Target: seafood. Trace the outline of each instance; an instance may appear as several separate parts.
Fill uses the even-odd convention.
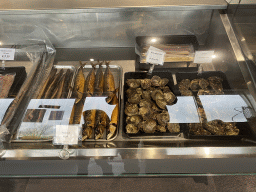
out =
[[[188,131],[194,135],[211,135],[211,133],[203,128],[203,124],[199,123],[190,123],[189,126],[190,130]]]
[[[140,88],[136,88],[136,93],[140,95],[142,95],[143,90]]]
[[[181,95],[184,96],[193,96],[193,94],[191,90],[180,90]]]
[[[95,125],[95,138],[96,140],[104,137],[103,136],[105,130],[109,124],[110,121],[107,115],[104,111],[100,110],[97,110],[96,112],[95,123],[96,127]]]
[[[200,88],[199,83],[199,79],[195,79],[193,80],[192,80],[190,84],[190,88],[192,91],[196,91]]]
[[[69,122],[69,124],[79,124],[81,119],[82,110],[83,110],[84,101],[85,101],[83,97],[79,102],[74,104],[71,114]]]
[[[136,93],[136,89],[130,88],[126,90],[126,93],[128,98],[134,93]]]
[[[210,77],[208,79],[209,83],[213,90],[220,91],[224,90],[223,89],[222,84],[223,79],[219,77],[215,76]]]
[[[167,129],[170,130],[168,131],[172,133],[176,133],[180,132],[180,128],[179,123],[167,123]]]
[[[188,90],[190,86],[190,80],[188,79],[183,79],[179,84],[178,86],[180,91]]]
[[[151,78],[151,82],[152,86],[162,86],[161,82],[162,84],[161,79],[159,76],[158,76],[154,76]],[[168,83],[168,82],[167,81],[167,83]],[[163,86],[164,86],[164,85],[163,84]]]
[[[139,111],[138,105],[136,104],[132,104],[126,103],[125,109],[125,113],[128,117],[129,116],[137,115]]]
[[[15,78],[16,74],[14,73],[10,74],[0,74],[0,80],[1,84],[0,91],[0,98],[7,98],[9,93],[10,89],[11,88]]]
[[[166,109],[167,102],[163,99],[157,99],[156,102],[157,106],[162,109]]]
[[[103,94],[104,88],[104,77],[102,67],[102,63],[99,63],[99,67],[96,74],[95,78],[94,87],[94,96],[101,96]]]
[[[152,110],[148,107],[143,107],[139,108],[139,115],[141,115],[143,119],[144,120],[148,119],[152,114]]]
[[[170,119],[169,113],[167,111],[163,111],[163,112],[157,115],[157,120],[159,125],[166,126],[167,122],[168,123]]]
[[[57,71],[57,70],[56,68],[52,68],[51,72],[50,72],[49,76],[45,82],[42,88],[37,96],[37,99],[41,99],[46,91],[46,90],[49,86],[51,82],[52,82]]]
[[[70,87],[71,81],[72,73],[70,69],[69,68],[66,72],[66,75],[63,89],[62,93],[61,98],[67,98],[68,96],[69,91],[71,86]]]
[[[164,99],[168,105],[170,105],[176,100],[176,96],[171,92],[168,92],[163,94],[164,98]]]
[[[210,121],[205,124],[204,128],[210,132],[211,133],[215,135],[224,135],[225,131],[225,124],[220,120],[212,120],[214,121]]]
[[[119,111],[119,105],[117,104],[114,109],[111,116],[111,120],[109,126],[109,132],[107,136],[107,138],[108,140],[112,138],[116,131],[118,123]]]
[[[228,123],[223,123],[226,125],[225,128],[225,135],[238,135],[239,133],[239,129],[237,128],[235,123],[230,122]]]
[[[127,124],[126,127],[126,132],[130,134],[135,134],[139,132],[139,128],[137,127],[133,124]]]
[[[92,138],[93,134],[92,135],[93,131],[94,127],[95,129],[95,122],[96,118],[95,120],[96,112],[98,110],[88,110],[83,112],[84,121],[83,128],[82,137],[82,141],[83,141],[87,139]]]
[[[106,98],[106,102],[112,105],[114,105],[118,104],[118,100],[117,95],[116,95],[119,89],[118,87],[117,89]]]
[[[55,99],[53,98],[59,99],[61,96],[63,90],[66,74],[67,73],[63,74],[59,81],[59,84],[58,82],[57,86],[54,91],[51,97],[51,99]]]
[[[136,115],[134,116],[128,116],[126,119],[126,123],[129,124],[134,124],[136,127],[141,121],[142,123],[142,117],[140,115]]]
[[[96,79],[95,72],[95,64],[91,63],[92,67],[91,71],[90,71],[85,80],[84,90],[86,98],[87,97],[89,97],[93,95],[94,91],[95,77]]]
[[[142,107],[149,107],[149,109],[152,105],[152,102],[148,100],[144,99],[140,100],[139,106]]]
[[[73,95],[76,99],[75,102],[76,104],[80,102],[82,100],[85,87],[85,78],[83,72],[83,66],[84,66],[80,61],[80,65],[81,65],[78,70],[75,80],[73,91]]]
[[[158,93],[158,97],[163,96],[163,92],[160,89],[155,89],[154,91],[151,92],[151,96],[153,100],[156,100],[157,99],[156,97]],[[160,98],[163,99],[163,98]],[[159,98],[158,99],[159,99]]]
[[[171,92],[170,88],[167,86],[162,86],[164,87],[160,87],[163,93],[166,93]]]
[[[162,78],[160,81],[160,86],[163,87],[167,85],[169,81],[167,78]]]
[[[157,122],[155,120],[151,119],[147,120],[143,125],[143,131],[146,133],[154,133],[156,130],[157,126]]]
[[[108,96],[114,91],[115,91],[115,84],[114,77],[111,71],[110,72],[109,63],[111,62],[106,62],[107,67],[104,74],[104,89],[103,89],[105,94]]]
[[[132,94],[128,99],[128,102],[132,104],[139,104],[139,103],[141,99],[141,95],[136,93]]]
[[[49,86],[44,96],[44,99],[48,99],[51,98],[52,93],[57,86],[61,76],[62,76],[63,72],[63,69],[61,69],[57,74]]]
[[[149,89],[147,88],[151,87],[151,80],[149,79],[141,79],[141,87],[144,89]]]
[[[165,126],[159,125],[157,125],[157,129],[156,127],[157,131],[162,132],[166,132],[166,130]]]
[[[200,79],[199,80],[199,86],[203,89],[207,89],[207,88],[209,85],[209,83],[206,79],[202,78]]]
[[[147,100],[151,100],[151,95],[150,91],[144,90],[146,91],[142,91],[142,98]]]
[[[141,80],[139,79],[128,79],[126,82],[129,87],[132,88],[136,88],[140,87],[141,83]]]

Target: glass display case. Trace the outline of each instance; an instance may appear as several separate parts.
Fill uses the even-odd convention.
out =
[[[51,62],[51,68],[44,73],[42,80],[36,91],[30,91],[30,97],[22,101],[21,109],[17,111],[12,119],[14,125],[7,127],[10,134],[3,138],[0,163],[0,175],[4,177],[21,176],[145,176],[231,174],[255,174],[256,152],[256,87],[252,68],[234,28],[234,21],[225,1],[220,0],[193,2],[189,4],[184,1],[157,1],[153,3],[138,1],[112,1],[108,3],[104,1],[90,2],[85,1],[67,2],[52,4],[49,0],[42,4],[28,0],[19,7],[11,1],[1,3],[0,19],[1,23],[0,36],[1,46],[5,48],[5,40],[11,40],[15,46],[22,39],[39,30],[45,35],[45,42],[50,42],[56,51],[55,60]],[[156,51],[165,52],[164,65],[156,65],[151,73],[152,66],[145,57],[149,53],[150,45]],[[23,56],[15,54],[15,61],[6,61],[5,66],[19,65],[26,67],[31,62]],[[28,66],[26,70],[27,74],[31,70]],[[35,39],[44,38],[40,36]]]

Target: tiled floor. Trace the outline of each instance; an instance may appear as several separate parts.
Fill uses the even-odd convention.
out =
[[[256,176],[217,176],[213,177],[187,177],[155,178],[46,178],[38,179],[34,178],[28,179],[0,179],[0,192],[33,192],[37,191],[58,192],[83,191],[90,192],[95,191],[100,192],[125,191],[138,192],[165,191],[173,191],[182,192],[186,191],[193,192],[225,192],[231,191],[246,192],[256,192]]]

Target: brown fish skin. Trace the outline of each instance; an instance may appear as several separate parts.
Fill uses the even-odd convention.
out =
[[[104,111],[99,110],[98,109],[96,113],[96,117],[95,124],[96,122],[95,134],[95,138],[96,140],[104,137],[103,136],[105,130],[109,124],[109,119],[107,115]]]
[[[62,93],[62,92],[64,85],[66,74],[67,73],[63,74],[58,83],[56,88],[53,93],[51,97],[51,99],[59,99]]]
[[[70,88],[71,86],[70,87],[72,75],[73,74],[71,70],[69,68],[66,72],[66,74],[63,90],[61,96],[61,98],[67,98],[69,93]]]
[[[104,95],[105,93],[108,97],[114,90],[115,92],[115,84],[114,77],[111,71],[110,72],[109,63],[111,62],[106,62],[107,67],[105,71],[104,78]]]
[[[111,139],[115,133],[117,128],[118,121],[119,115],[119,105],[117,104],[114,109],[111,116],[111,121],[109,127],[109,132],[107,136],[107,140]]]
[[[111,93],[110,94],[106,99],[106,102],[109,104],[114,105],[118,104],[118,99],[116,94],[119,90],[119,88],[115,89],[115,91]]]
[[[59,80],[63,73],[63,69],[61,69],[55,77],[51,84],[49,86],[44,96],[44,99],[48,99],[51,98],[52,93],[56,86],[59,81]]]
[[[99,63],[99,67],[96,73],[95,81],[94,86],[94,96],[101,96],[103,94],[104,84],[104,77],[102,67],[103,62],[101,63]]]
[[[79,69],[78,70],[75,80],[75,82],[73,90],[73,94],[76,99],[75,102],[76,103],[80,102],[83,97],[83,93],[85,89],[85,78],[83,72],[83,66],[80,62],[81,65]]]
[[[83,127],[83,134],[82,141],[83,141],[89,138],[92,138],[93,129],[95,128],[95,122],[96,110],[87,110],[89,111],[84,111],[83,114],[85,124],[84,122]]]
[[[71,114],[69,122],[69,124],[80,124],[81,116],[83,108],[84,102],[85,101],[83,97],[78,103],[74,104]]]
[[[41,99],[43,96],[47,89],[50,85],[53,80],[56,73],[57,73],[57,69],[53,67],[49,75],[49,76],[43,86],[40,92],[37,97],[37,99]]]
[[[85,95],[86,97],[91,96],[93,95],[94,91],[95,75],[95,65],[92,63],[91,62],[92,67],[91,71],[89,73],[86,78],[85,85]]]

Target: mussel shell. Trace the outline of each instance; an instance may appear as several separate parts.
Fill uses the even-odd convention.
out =
[[[138,126],[137,128],[134,124],[127,124],[126,127],[126,132],[130,134],[135,134],[139,132]]]
[[[151,80],[149,79],[141,79],[141,86],[143,89],[147,89],[151,87]]]
[[[161,86],[161,78],[158,76],[154,76],[151,78],[151,82],[152,86]]]
[[[151,119],[147,120],[143,125],[143,131],[146,133],[154,133],[156,131],[157,123],[155,120]]]

